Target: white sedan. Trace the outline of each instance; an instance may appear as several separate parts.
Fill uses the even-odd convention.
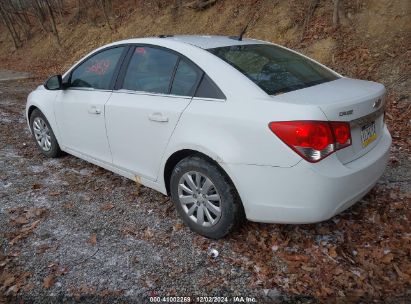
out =
[[[26,114],[30,129],[40,151],[48,157],[57,157],[63,151],[119,174],[171,197],[184,222],[194,231],[210,238],[222,238],[246,218],[252,221],[275,223],[310,223],[326,220],[360,200],[375,184],[385,169],[392,139],[383,120],[386,90],[383,85],[373,82],[346,78],[317,62],[289,49],[265,41],[218,36],[160,36],[152,38],[124,40],[104,46],[88,54],[64,74],[51,77],[28,96]]]

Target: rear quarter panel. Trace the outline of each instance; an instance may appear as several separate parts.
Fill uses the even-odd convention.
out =
[[[269,122],[273,121],[305,119],[324,120],[325,116],[318,107],[288,104],[274,101],[268,96],[264,99],[245,100],[238,96],[235,100],[215,101],[194,98],[182,115],[165,152],[163,166],[167,160],[174,152],[184,149],[190,149],[204,153],[219,163],[234,164],[243,164],[282,167],[292,167],[300,161],[301,157],[294,152],[270,131],[268,126]]]

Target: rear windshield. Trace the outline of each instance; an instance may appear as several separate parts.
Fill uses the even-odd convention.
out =
[[[240,45],[208,49],[208,51],[222,59],[234,67],[254,82],[269,95],[274,95],[300,89],[334,80],[338,78],[335,74],[312,61],[290,51],[274,45],[256,44]]]

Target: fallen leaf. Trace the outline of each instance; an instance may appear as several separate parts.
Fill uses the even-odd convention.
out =
[[[27,292],[31,291],[34,287],[34,284],[33,283],[29,283],[25,285],[24,285],[22,289],[23,291],[27,293]]]
[[[336,247],[334,246],[328,249],[328,253],[332,258],[336,258],[338,255],[336,251]]]
[[[39,217],[45,214],[47,210],[46,208],[31,208],[27,211],[26,216],[28,218],[32,218]]]
[[[51,248],[50,246],[46,244],[43,244],[39,246],[36,249],[36,254],[41,254],[45,252],[46,251]]]
[[[62,193],[57,191],[55,192],[50,192],[49,195],[52,196],[57,196],[61,194]]]
[[[63,203],[63,208],[68,209],[73,209],[74,208],[74,204],[72,203],[65,203],[64,205]]]
[[[13,285],[11,284],[15,282],[15,277],[11,275],[10,275],[4,280],[3,285],[7,287]]]
[[[306,266],[304,265],[302,265],[301,268],[302,269],[305,271],[309,272],[313,272],[311,271],[315,270],[315,268]]]
[[[16,294],[20,289],[19,284],[18,286],[17,284],[12,286],[8,289],[8,293],[12,293]]]
[[[40,222],[40,220],[36,220],[38,221],[35,221],[29,226],[22,229],[21,228],[21,232],[28,232],[34,229]]]
[[[48,275],[48,276],[44,278],[43,285],[44,288],[49,288],[53,286],[55,282],[55,278],[54,275]]]
[[[37,190],[43,187],[41,186],[43,185],[39,184],[36,183],[32,185],[31,189],[33,190]]]
[[[0,263],[0,267],[4,267],[6,264],[7,266],[7,264],[9,260],[7,259],[1,262]]]
[[[181,230],[184,226],[184,224],[183,224],[179,222],[180,223],[178,223],[173,226],[173,230],[176,231],[177,231]]]
[[[87,243],[93,246],[95,246],[97,243],[97,237],[95,233],[93,233],[87,241]]]
[[[327,287],[323,286],[321,288],[321,293],[320,293],[322,297],[331,295],[333,292],[333,290]]]
[[[20,232],[19,234],[10,241],[10,245],[14,245],[17,241],[26,237],[27,237],[28,234],[31,233],[34,228],[39,224],[40,220],[36,220],[38,221],[33,222],[30,226],[22,228],[19,232]]]
[[[343,273],[345,271],[341,268],[336,268],[334,272],[334,275],[339,275]]]
[[[399,268],[396,263],[393,263],[393,266],[398,276],[404,279],[408,279],[409,277],[408,275],[402,272]]]
[[[150,238],[154,236],[154,234],[150,228],[147,228],[144,232],[144,237],[146,238]]]
[[[102,211],[108,211],[114,208],[114,205],[110,203],[108,203],[104,205],[99,209]]]
[[[382,258],[382,262],[385,264],[390,264],[394,258],[394,255],[391,253],[389,253]]]
[[[309,257],[305,255],[301,254],[288,254],[290,255],[285,255],[285,258],[290,261],[294,261],[305,262],[305,263],[309,261]]]
[[[67,274],[69,271],[68,267],[64,266],[65,267],[61,267],[57,270],[56,274],[59,276],[61,276]]]
[[[23,225],[28,223],[29,222],[28,219],[22,216],[21,216],[17,217],[17,218],[13,220],[16,224]]]

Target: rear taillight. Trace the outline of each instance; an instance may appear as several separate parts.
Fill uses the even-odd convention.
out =
[[[269,125],[270,130],[280,138],[285,143],[305,159],[310,162],[317,162],[336,151],[345,147],[351,145],[350,125],[345,122],[308,121],[284,121],[282,122],[271,122]]]
[[[343,122],[330,122],[331,129],[333,133],[335,141],[336,146],[336,150],[338,150],[348,146],[351,145],[351,140],[350,127],[349,123]]]

